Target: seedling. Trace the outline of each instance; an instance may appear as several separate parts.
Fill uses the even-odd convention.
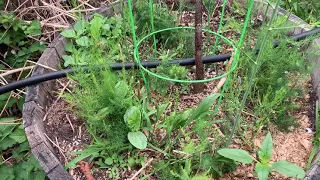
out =
[[[271,162],[273,147],[272,138],[270,133],[269,132],[262,143],[260,150],[258,152],[258,159],[256,159],[252,156],[246,151],[241,149],[238,149],[226,148],[218,150],[218,152],[220,155],[233,160],[239,162],[246,164],[251,164],[254,160],[256,163],[255,170],[259,180],[267,180],[268,176],[269,175],[271,171],[276,171],[287,176],[297,178],[302,178],[306,175],[303,169],[295,164],[282,160],[275,162]]]

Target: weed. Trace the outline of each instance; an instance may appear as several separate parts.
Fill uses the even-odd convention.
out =
[[[73,29],[68,29],[63,31],[61,35],[72,40],[65,47],[65,51],[72,53],[71,55],[63,55],[64,62],[64,66],[86,65],[95,63],[96,64],[103,64],[119,61],[122,62],[128,56],[124,54],[129,50],[126,48],[133,48],[128,45],[121,48],[120,44],[125,44],[126,37],[122,35],[129,31],[127,27],[123,21],[123,18],[119,15],[113,17],[107,18],[102,16],[98,14],[95,14],[90,22],[86,21],[83,18],[75,23]],[[92,59],[92,62],[87,61]]]
[[[313,23],[318,22],[320,15],[319,9],[320,7],[320,2],[316,0],[301,1],[297,0],[284,0],[286,1],[281,1],[281,6],[288,10],[293,12],[293,13],[306,21]]]
[[[38,37],[41,33],[41,29],[39,20],[33,21],[29,24],[25,22],[18,19],[15,15],[1,11],[0,14],[0,60],[4,60],[0,64],[0,70],[20,68],[26,65],[26,61],[32,59],[45,49],[44,43],[40,42],[36,42],[28,37]],[[7,110],[11,109],[13,113],[14,112],[18,112],[11,114],[7,113],[7,116],[18,115],[22,109],[22,106],[24,102],[24,96],[16,96],[16,98],[12,97],[9,92],[1,95],[0,96],[0,107],[1,109],[5,108]],[[28,74],[24,73],[19,74],[15,73],[4,77],[2,77],[6,79],[1,80],[1,83],[6,81],[10,82],[15,81],[18,77],[23,78]]]
[[[259,180],[265,180],[269,177],[268,176],[271,171],[276,171],[287,176],[297,178],[304,178],[305,174],[304,170],[298,166],[289,162],[282,160],[275,162],[270,162],[272,155],[273,147],[271,134],[269,133],[268,133],[261,145],[260,149],[258,152],[259,159],[256,159],[249,154],[248,152],[240,149],[231,149],[227,148],[218,150],[218,152],[220,155],[233,160],[239,162],[246,164],[249,164],[253,161],[257,162],[256,163],[255,170]]]
[[[80,85],[75,89],[73,94],[68,94],[66,97],[68,102],[77,107],[77,113],[84,118],[88,129],[93,136],[96,142],[103,142],[110,147],[115,150],[125,146],[128,142],[126,136],[130,130],[127,126],[123,118],[127,109],[136,104],[134,97],[135,96],[130,86],[124,81],[119,80],[116,75],[107,70],[103,71],[96,70],[89,74],[84,74],[80,73],[71,78],[75,79]]]
[[[295,103],[294,99],[303,95],[303,82],[311,71],[313,65],[306,63],[308,62],[306,54],[301,51],[301,47],[308,45],[310,41],[309,39],[298,42],[294,42],[284,36],[288,32],[279,30],[280,31],[272,31],[266,41],[266,45],[262,53],[258,67],[259,71],[256,75],[253,81],[252,90],[249,94],[246,104],[247,111],[252,112],[255,116],[259,117],[257,124],[260,126],[265,125],[271,122],[277,125],[281,130],[286,131],[290,130],[298,125],[295,118],[289,114],[290,111],[299,108],[298,104]],[[242,56],[237,73],[232,78],[232,80],[230,92],[236,94],[229,94],[228,98],[233,104],[238,101],[234,98],[231,101],[231,97],[237,97],[241,98],[248,85],[249,81],[248,77],[252,71],[252,68],[247,68],[257,65],[253,60],[256,55],[251,49],[246,51]],[[282,17],[273,23],[273,27],[283,27],[285,25]],[[274,42],[278,39],[283,39],[280,43],[277,48],[274,48]],[[258,36],[264,36],[266,29],[262,26],[262,30]],[[260,44],[259,40],[257,43]]]
[[[33,21],[29,24],[25,22],[18,19],[15,15],[11,14],[1,11],[0,14],[0,45],[2,45],[1,52],[2,59],[12,68],[16,68],[23,67],[26,61],[33,55],[39,52],[41,52],[45,49],[45,45],[40,42],[35,42],[27,36],[37,36],[41,35],[41,28],[39,20]],[[0,67],[4,68],[4,65],[0,65]],[[5,67],[8,68],[10,67]]]
[[[30,152],[30,148],[25,135],[22,125],[12,117],[13,118],[0,118],[1,125],[0,126],[0,151],[3,157],[10,158],[13,163],[11,167],[4,163],[0,164],[0,174],[2,175],[2,179],[6,180],[21,179],[33,179],[36,177],[39,179],[45,179],[45,174],[38,163],[32,155],[28,155]]]
[[[183,80],[185,79],[189,79],[187,75],[188,75],[188,73],[187,68],[176,65],[171,65],[167,63],[164,61],[161,65],[157,67],[155,71],[159,75],[173,79]],[[183,84],[175,83],[155,77],[151,76],[150,78],[151,86],[154,90],[162,95],[164,95],[168,93],[169,88],[173,85],[178,89],[179,93],[184,94],[188,93],[189,91],[189,87],[188,89],[189,84],[185,83]]]
[[[45,174],[38,163],[32,155],[30,155],[30,148],[25,135],[23,127],[21,124],[21,119],[19,119],[15,116],[21,116],[22,109],[24,101],[24,96],[20,95],[13,96],[9,93],[0,95],[0,107],[2,111],[7,113],[6,115],[1,114],[2,118],[0,118],[0,153],[4,161],[1,161],[0,169],[1,179],[7,180],[16,179],[36,179],[34,178],[45,179]],[[45,48],[44,42],[36,42],[31,38],[37,38],[41,33],[41,28],[39,20],[32,21],[30,24],[18,19],[14,14],[1,11],[0,14],[0,58],[1,62],[0,66],[0,70],[6,69],[5,70],[24,67],[27,60],[31,60],[38,56]],[[24,78],[27,74],[22,72],[19,74],[15,73],[6,77],[2,76],[1,83],[7,81],[9,82],[17,80],[18,78]],[[6,160],[10,160],[11,164],[10,167],[6,161]]]

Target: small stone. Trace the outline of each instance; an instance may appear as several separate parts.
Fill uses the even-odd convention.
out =
[[[247,177],[251,178],[254,177],[252,173],[248,173],[247,176]]]
[[[308,140],[305,139],[300,142],[305,149],[308,150],[312,148],[312,143]]]
[[[306,127],[305,132],[309,134],[313,134],[313,132],[311,128],[307,128]]]
[[[254,141],[254,145],[258,147],[262,146],[261,145],[261,141],[259,139],[255,139]]]

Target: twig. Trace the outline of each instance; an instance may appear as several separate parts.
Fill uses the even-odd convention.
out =
[[[70,125],[73,132],[74,134],[74,128],[68,115],[67,113],[66,116],[66,117]]]
[[[65,159],[66,161],[67,159],[65,155],[64,156],[64,151],[61,147],[60,149],[60,146],[55,143],[48,137],[46,133],[43,133],[46,137],[53,145],[59,149],[60,153]]]
[[[214,87],[213,93],[217,93],[221,88],[223,86],[227,79],[227,75],[222,78],[220,80],[215,88]],[[230,60],[228,61],[227,70],[230,66],[231,67],[233,60],[233,55],[232,53]]]
[[[28,66],[26,67],[25,67],[14,69],[7,71],[4,73],[0,74],[1,77],[3,77],[14,73],[26,70],[29,70],[33,68],[35,66]]]
[[[10,65],[5,62],[1,60],[0,61],[2,63],[10,69],[13,69]],[[1,38],[0,37],[0,39],[1,39]]]
[[[220,135],[221,137],[225,137],[225,136],[221,131],[219,127],[215,124],[213,124],[214,128],[216,128],[216,129]]]
[[[53,71],[57,71],[57,70],[51,67],[38,63],[33,61],[28,60],[26,61],[40,66],[51,70]]]
[[[61,97],[63,93],[69,84],[70,82],[69,80],[68,82],[62,89],[57,98],[47,111],[43,118],[43,121],[45,121],[49,113],[54,108],[52,107],[56,107],[55,106]]]
[[[7,10],[10,0],[7,0],[7,3],[5,7],[4,11],[8,11]]]
[[[16,8],[13,12],[15,12],[22,7],[22,6],[28,2],[30,1],[28,0],[26,0]],[[9,2],[10,0],[7,1]]]
[[[0,165],[4,164],[5,163],[9,162],[10,159],[12,159],[12,156],[8,157],[10,158],[4,159],[3,155],[2,158],[3,160]],[[11,163],[10,162],[10,164],[11,164]]]
[[[135,178],[149,165],[153,160],[153,158],[150,159],[150,160],[146,162],[144,166],[137,171],[129,180],[134,180],[134,178]]]
[[[5,121],[2,121],[1,120],[0,125],[13,124],[21,124],[21,122],[17,122],[17,121],[21,121],[23,119],[21,118],[18,119]]]
[[[5,111],[8,104],[12,95],[12,92],[10,92],[9,98],[7,100],[0,114],[0,118],[1,117],[4,111]]]
[[[78,137],[81,138],[82,132],[82,126],[79,126]]]
[[[260,118],[256,116],[243,110],[243,111],[241,112],[245,114],[256,118],[258,119]]]
[[[42,27],[45,26],[59,28],[69,28],[70,26],[58,24],[44,22],[40,22],[40,23]],[[31,21],[25,21],[23,22],[30,23],[31,23]]]

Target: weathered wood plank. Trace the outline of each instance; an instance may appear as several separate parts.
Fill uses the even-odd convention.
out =
[[[61,164],[58,159],[47,146],[45,143],[40,143],[40,144],[32,148],[32,152],[35,157],[45,172],[48,173],[50,172],[56,167],[60,164]]]
[[[59,34],[58,34],[56,38],[48,45],[48,48],[54,48],[56,51],[59,57],[62,58],[62,56],[68,54],[65,51],[64,47],[68,42],[68,40]],[[58,68],[57,66],[56,68]]]
[[[40,127],[44,125],[43,124],[37,123],[38,124],[34,124],[25,128],[25,132],[26,132],[29,144],[31,148],[33,148],[37,146],[42,143],[45,143],[49,149],[53,152],[54,152],[54,150],[52,146],[50,141],[48,140],[44,134],[45,130],[44,127]]]
[[[54,85],[53,81],[46,81],[48,82],[43,82],[39,84],[27,87],[27,91],[26,102],[33,101],[40,105],[40,106],[45,108],[46,107],[48,103],[48,99],[52,99],[51,98],[53,92],[52,90],[54,86]],[[60,58],[58,55],[57,51],[53,48],[47,48],[43,54],[40,58],[38,62],[39,64],[53,68],[53,69],[57,69],[57,68],[60,63]],[[34,69],[32,76],[34,76],[50,72],[54,71],[53,70],[37,65]]]
[[[23,107],[23,123],[25,128],[34,124],[39,123],[37,122],[42,123],[42,118],[43,118],[45,113],[41,107],[33,101],[29,101],[31,102],[26,102]]]
[[[52,180],[71,180],[73,179],[69,174],[68,172],[64,170],[63,166],[60,164],[52,170],[46,175]]]

